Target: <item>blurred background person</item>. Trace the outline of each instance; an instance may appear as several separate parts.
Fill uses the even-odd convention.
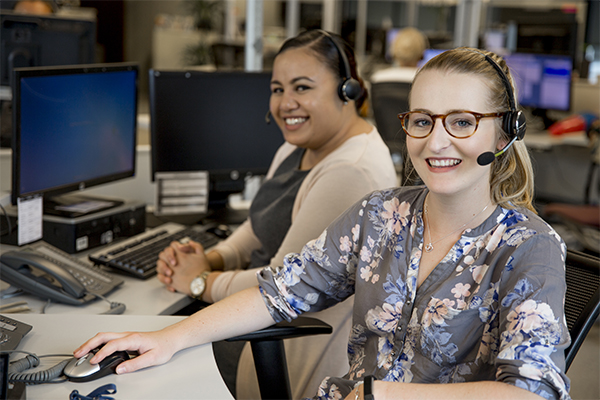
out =
[[[429,46],[429,42],[426,36],[419,30],[413,27],[409,27],[400,30],[395,37],[392,44],[391,49],[393,60],[393,67],[383,69],[374,73],[371,78],[371,83],[386,81],[412,82],[416,72],[418,63],[423,59],[424,52]]]
[[[20,0],[15,4],[14,9],[15,13],[30,14],[35,14],[40,15],[51,14],[55,11],[52,3],[48,1],[38,0]]]

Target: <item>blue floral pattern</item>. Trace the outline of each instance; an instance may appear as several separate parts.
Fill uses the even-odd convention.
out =
[[[267,305],[275,320],[292,319],[304,312],[321,310],[355,294],[353,325],[348,344],[350,370],[344,378],[326,377],[316,396],[321,399],[343,399],[364,375],[373,374],[379,379],[398,382],[443,383],[496,380],[529,390],[545,398],[568,399],[569,381],[564,372],[564,350],[570,342],[563,314],[565,245],[557,233],[536,215],[526,210],[510,210],[497,207],[489,218],[477,228],[464,231],[461,238],[417,289],[417,279],[423,243],[423,202],[428,190],[423,187],[407,187],[373,193],[340,216],[320,237],[307,244],[301,254],[289,254],[277,271],[266,269],[259,273],[259,283]]]

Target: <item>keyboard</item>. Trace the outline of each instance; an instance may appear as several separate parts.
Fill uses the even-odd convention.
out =
[[[23,337],[32,329],[32,326],[10,318],[0,314],[0,350],[4,351],[15,350]]]
[[[96,264],[110,267],[131,276],[141,279],[146,279],[156,275],[156,263],[160,252],[174,241],[192,240],[200,243],[205,249],[213,246],[220,240],[215,234],[206,232],[206,226],[187,226],[175,223],[166,223],[157,227],[100,250],[89,255],[89,259]]]

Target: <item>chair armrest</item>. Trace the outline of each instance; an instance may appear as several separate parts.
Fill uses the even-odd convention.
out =
[[[281,322],[264,329],[247,334],[227,339],[227,341],[249,341],[251,346],[262,400],[270,400],[293,399],[290,384],[283,340],[303,336],[323,334],[328,334],[332,333],[332,327],[326,323],[317,319],[308,317],[300,317],[290,322]]]
[[[249,341],[272,340],[279,340],[303,336],[323,334],[328,334],[332,333],[332,327],[328,324],[316,318],[306,317],[301,316],[296,319],[289,322],[284,321],[276,324],[264,329],[227,339],[227,341]]]

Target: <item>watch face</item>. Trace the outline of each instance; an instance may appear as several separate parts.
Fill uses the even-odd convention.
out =
[[[191,283],[191,291],[193,296],[198,296],[202,294],[205,288],[205,281],[206,280],[201,277],[196,277]]]

